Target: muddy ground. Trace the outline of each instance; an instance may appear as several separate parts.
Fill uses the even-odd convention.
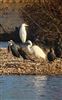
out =
[[[62,59],[57,59],[54,61],[49,63],[48,60],[44,61],[43,59],[36,59],[33,55],[31,58],[35,61],[27,60],[23,60],[20,58],[15,57],[10,53],[8,53],[7,49],[0,49],[0,75],[7,74],[7,75],[11,74],[15,74],[20,75],[20,74],[25,75],[61,75],[62,73]]]

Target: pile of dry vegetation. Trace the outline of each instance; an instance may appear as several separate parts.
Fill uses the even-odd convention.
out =
[[[32,57],[30,56],[33,60],[34,58],[34,62],[30,60],[21,60],[21,58],[18,58],[11,55],[13,54],[9,53],[8,53],[7,49],[0,49],[0,75],[5,74],[9,75],[10,74],[14,74],[21,75],[19,74],[32,75],[62,75],[62,59],[60,59],[54,60],[54,61],[49,63],[48,61],[44,61],[43,59],[35,59],[35,58],[33,55]]]

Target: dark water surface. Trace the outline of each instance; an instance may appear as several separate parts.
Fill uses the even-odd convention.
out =
[[[55,77],[49,76],[0,76],[0,100],[62,100],[62,76],[53,76]]]
[[[8,46],[8,42],[0,42],[0,48],[7,48]]]

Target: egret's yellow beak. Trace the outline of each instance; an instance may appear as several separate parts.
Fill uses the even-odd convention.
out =
[[[25,24],[25,26],[30,26],[26,24]]]

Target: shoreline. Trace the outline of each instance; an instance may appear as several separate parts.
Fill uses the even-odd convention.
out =
[[[35,59],[33,56],[32,58],[36,60],[33,62],[29,60],[22,60],[19,58],[13,57],[11,53],[8,53],[6,47],[5,49],[1,48],[0,51],[0,75],[62,75],[62,59],[58,59],[53,62],[49,63],[48,61],[41,60],[39,59]]]

